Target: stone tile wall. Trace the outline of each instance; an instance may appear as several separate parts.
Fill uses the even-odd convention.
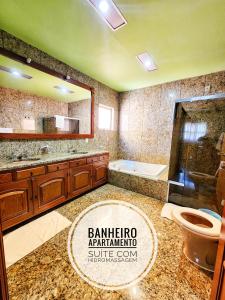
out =
[[[77,118],[80,120],[79,123],[79,133],[82,134],[86,134],[91,132],[91,99],[84,99],[82,100],[70,103],[68,103],[68,116],[70,117]]]
[[[14,128],[14,132],[23,132],[23,126],[22,127],[23,120],[35,120],[35,124],[36,132],[43,132],[43,126],[42,121],[43,117],[50,117],[56,115],[61,115],[68,116],[68,104],[62,102],[56,101],[48,97],[44,97],[13,89],[0,87],[0,127]],[[26,129],[24,132],[29,132]]]
[[[144,162],[168,164],[169,163],[173,123],[173,115],[175,100],[179,98],[186,98],[218,93],[225,93],[225,71],[173,82],[126,92],[120,94],[119,125],[119,150],[118,157],[121,159],[127,159],[136,160]]]
[[[181,138],[180,159],[180,167],[189,171],[196,171],[213,175],[215,175],[220,163],[220,157],[219,152],[216,148],[218,142],[221,134],[225,132],[225,99],[223,104],[224,110],[218,110],[218,109],[206,111],[206,112],[198,110],[197,106],[199,102],[193,103],[193,109],[195,106],[195,110],[187,112],[185,116],[184,122],[199,123],[206,123],[207,127],[207,131],[205,135],[196,141],[184,140],[183,135]]]
[[[137,176],[131,175],[124,173],[112,170],[109,170],[108,177],[109,183],[113,185],[145,195],[159,200],[166,201],[167,199],[168,186],[168,182],[163,180],[153,180],[144,178]]]

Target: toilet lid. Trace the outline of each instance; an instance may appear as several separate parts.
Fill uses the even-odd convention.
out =
[[[205,212],[190,208],[184,207],[180,207],[178,208],[174,208],[173,212],[173,216],[176,221],[185,227],[193,231],[197,232],[201,234],[215,237],[219,237],[221,228],[221,222],[217,219],[206,213]],[[182,213],[189,213],[193,215],[199,216],[209,221],[212,225],[212,227],[203,227],[196,224],[194,224],[186,220],[182,215]]]

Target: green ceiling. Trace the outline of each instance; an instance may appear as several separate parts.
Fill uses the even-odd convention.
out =
[[[128,90],[170,81],[218,71],[225,69],[225,0],[114,0],[128,21],[127,25],[116,32],[112,31],[89,4],[87,0],[40,0],[36,1],[26,0],[0,0],[0,27],[10,33],[98,80],[119,91]],[[145,50],[152,54],[158,67],[156,71],[149,73],[145,71],[134,57]]]
[[[58,78],[45,73],[33,68],[29,66],[13,60],[7,57],[0,55],[0,66],[6,67],[11,70],[15,70],[22,74],[28,75],[32,77],[31,79],[27,79],[22,77],[17,77],[10,73],[0,70],[0,87],[10,88],[31,93],[32,94],[42,96],[49,97],[55,100],[63,102],[68,103],[91,98],[91,92],[78,86],[72,84]],[[73,91],[73,93],[63,93],[61,90],[54,88],[56,86],[63,87],[70,91]]]

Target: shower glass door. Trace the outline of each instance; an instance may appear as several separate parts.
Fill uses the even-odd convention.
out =
[[[207,208],[216,211],[221,211],[221,204],[217,198],[217,191],[218,171],[220,164],[224,159],[223,154],[223,146],[225,142],[225,99],[218,100],[204,100],[189,102],[182,102],[178,104],[177,111],[180,111],[179,119],[175,120],[175,125],[180,128],[179,132],[174,129],[174,134],[173,139],[172,143],[176,143],[176,145],[172,145],[172,151],[177,148],[176,163],[176,168],[170,166],[170,178],[175,184],[170,184],[169,202],[189,207],[197,208]],[[176,125],[179,121],[179,126]],[[178,181],[179,185],[176,184]]]

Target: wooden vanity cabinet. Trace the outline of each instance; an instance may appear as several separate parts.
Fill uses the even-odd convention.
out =
[[[92,186],[92,165],[90,164],[88,165],[81,166],[79,167],[75,167],[70,169],[69,184],[69,198],[74,197],[89,190],[91,190]]]
[[[0,209],[2,225],[3,230],[20,223],[31,217],[33,214],[33,208],[32,193],[31,180],[24,180],[22,181],[17,181],[4,184],[0,184]]]
[[[103,184],[107,181],[108,171],[108,160],[101,162],[95,162],[93,165],[93,187],[97,187]]]
[[[217,255],[216,262],[215,266],[213,279],[212,288],[210,300],[224,300],[225,298],[225,205],[223,209],[221,232],[217,251]]]
[[[103,184],[107,182],[108,155],[107,153],[103,155],[97,155],[85,158],[80,158],[56,163],[37,166],[30,168],[20,169],[10,172],[2,172],[0,175],[0,215],[2,219],[2,226],[3,230],[7,229],[24,221],[38,214],[56,206],[68,200]]]
[[[3,239],[1,223],[1,217],[0,220],[0,299],[3,300],[7,300],[9,299],[8,292],[7,276],[6,272],[5,259],[4,250]]]
[[[34,203],[34,213],[37,214],[47,210],[57,205],[66,201],[68,197],[68,170],[62,170],[60,171],[52,172],[41,176],[35,177],[33,180]]]
[[[217,251],[217,255],[214,273],[212,288],[211,296],[210,300],[224,300],[225,298],[225,165],[223,165],[219,171],[217,185],[217,196],[219,205],[223,204],[222,221],[221,232],[220,234],[219,243]]]

